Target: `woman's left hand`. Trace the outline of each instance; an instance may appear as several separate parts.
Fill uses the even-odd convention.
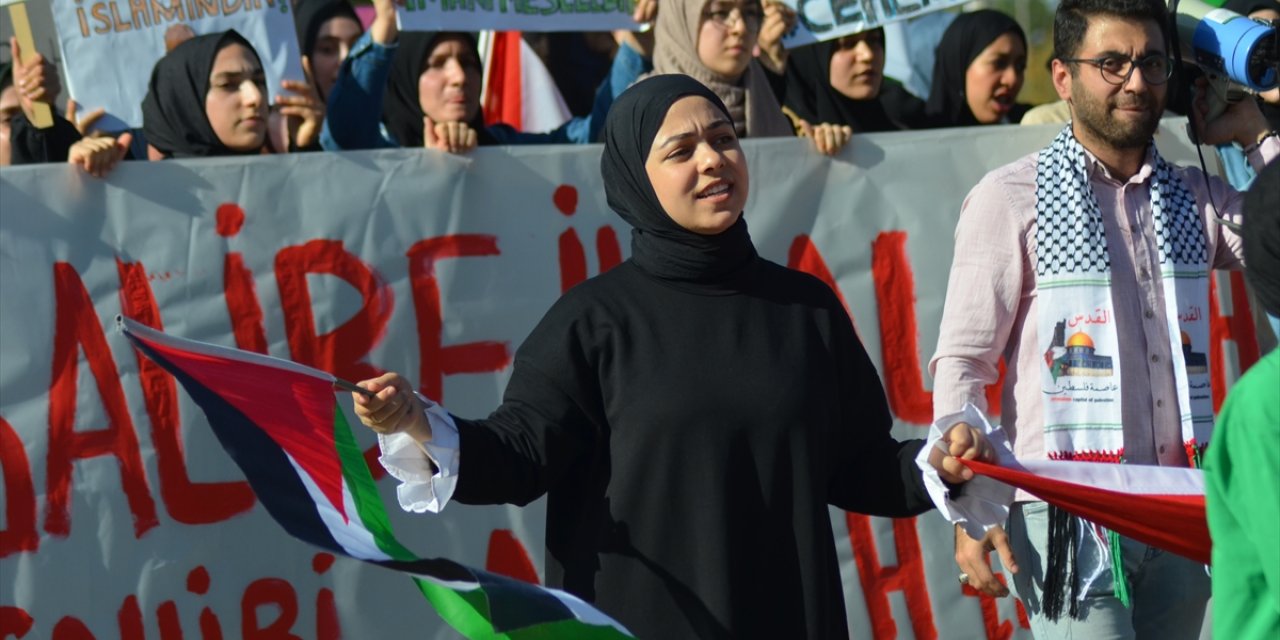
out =
[[[773,72],[779,74],[784,74],[788,53],[782,43],[783,37],[794,27],[797,17],[796,12],[787,5],[776,1],[766,1],[764,5],[764,15],[757,41],[760,53],[760,61]]]
[[[994,448],[981,430],[966,423],[959,423],[948,429],[938,445],[947,449],[945,453],[937,446],[931,451],[929,459],[930,465],[936,469],[943,480],[955,484],[963,483],[973,478],[974,472],[963,465],[960,460],[977,460],[985,462],[996,462],[997,458]]]
[[[318,141],[325,114],[325,106],[320,100],[317,92],[311,83],[294,80],[282,80],[281,87],[294,95],[278,95],[275,102],[280,114],[287,117],[289,136],[295,148],[300,149],[310,147]]]
[[[820,153],[829,156],[834,156],[850,141],[853,133],[851,127],[844,125],[838,125],[830,123],[825,123],[814,126],[802,122],[802,135],[811,138],[815,149]]]

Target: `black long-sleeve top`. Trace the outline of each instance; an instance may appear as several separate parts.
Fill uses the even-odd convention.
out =
[[[910,517],[932,507],[914,460],[922,442],[891,439],[891,419],[877,374],[840,303],[825,283],[756,257],[738,287],[726,288],[656,279],[631,260],[565,294],[520,347],[502,405],[485,420],[458,420],[462,452],[455,500],[472,504],[527,503],[547,493],[546,581],[596,604],[642,638],[845,637],[847,627],[828,505],[873,515]]]

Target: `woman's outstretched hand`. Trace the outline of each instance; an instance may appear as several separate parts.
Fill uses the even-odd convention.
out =
[[[352,392],[355,413],[362,423],[379,434],[387,435],[404,432],[421,444],[430,441],[432,436],[430,424],[425,412],[425,408],[413,390],[413,385],[397,373],[388,373],[378,377],[358,382],[357,385],[374,393],[372,397]]]

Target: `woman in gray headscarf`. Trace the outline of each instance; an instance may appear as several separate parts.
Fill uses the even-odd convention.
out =
[[[654,74],[684,74],[692,77],[711,89],[728,108],[738,137],[781,137],[794,135],[794,130],[783,113],[760,63],[753,56],[766,15],[760,0],[664,0],[655,23]]]

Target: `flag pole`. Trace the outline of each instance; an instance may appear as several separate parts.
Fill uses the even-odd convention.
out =
[[[377,395],[370,390],[360,387],[353,383],[343,379],[334,377],[334,386],[340,389],[362,394],[367,398],[373,398]]]

